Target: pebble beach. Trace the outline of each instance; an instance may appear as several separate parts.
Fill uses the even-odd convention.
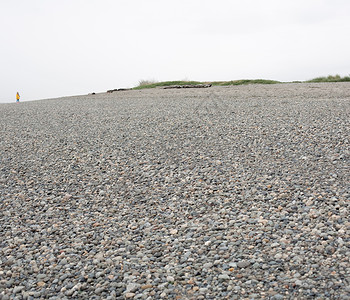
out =
[[[133,90],[0,105],[0,299],[300,299],[350,299],[350,83],[289,83],[285,84],[218,87],[198,89],[161,89]]]

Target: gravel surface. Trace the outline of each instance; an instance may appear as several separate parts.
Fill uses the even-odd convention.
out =
[[[233,87],[214,87],[205,89],[129,91],[0,105],[0,197],[0,299],[161,299],[350,299],[350,168],[350,83],[309,84],[254,85]]]

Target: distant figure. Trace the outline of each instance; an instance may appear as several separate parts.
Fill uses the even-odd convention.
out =
[[[17,91],[16,98],[16,102],[19,102],[20,98],[20,96],[18,92]]]

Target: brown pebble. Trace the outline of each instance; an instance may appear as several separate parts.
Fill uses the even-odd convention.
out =
[[[146,284],[146,285],[141,286],[142,291],[143,290],[148,289],[154,287],[150,284]]]

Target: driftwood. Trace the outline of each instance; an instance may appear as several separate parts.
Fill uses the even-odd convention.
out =
[[[118,91],[127,91],[132,89],[129,88],[118,88],[120,89],[107,90],[107,93],[112,93]]]
[[[165,86],[164,89],[173,89],[190,88],[208,88],[212,86],[211,84],[198,84],[196,85],[179,85]]]

